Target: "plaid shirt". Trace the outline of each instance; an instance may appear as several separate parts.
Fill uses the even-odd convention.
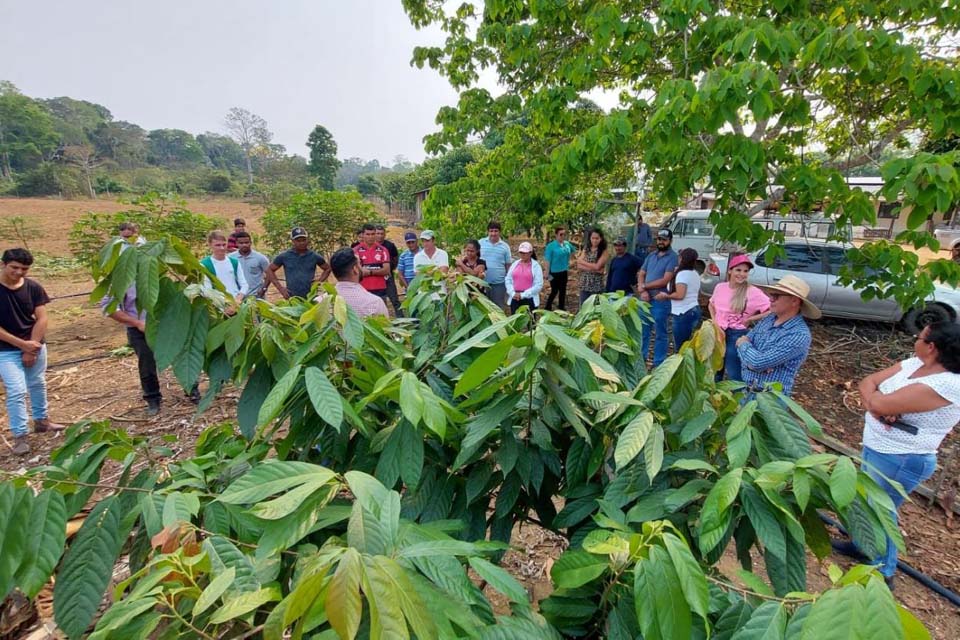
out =
[[[752,391],[762,390],[770,383],[778,382],[782,384],[784,395],[790,395],[796,375],[808,355],[812,340],[808,326],[801,315],[794,316],[779,326],[775,325],[776,317],[771,314],[757,323],[747,336],[749,340],[737,347],[742,365],[743,380]]]

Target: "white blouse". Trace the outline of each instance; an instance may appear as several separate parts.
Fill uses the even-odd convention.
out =
[[[916,356],[901,362],[900,371],[878,385],[879,392],[888,394],[912,384],[925,384],[951,404],[931,411],[901,414],[901,421],[918,428],[918,433],[914,435],[897,428],[886,425],[867,411],[862,444],[877,452],[892,454],[935,454],[941,442],[960,420],[960,374],[946,372],[912,378],[909,377],[922,366],[922,361]]]

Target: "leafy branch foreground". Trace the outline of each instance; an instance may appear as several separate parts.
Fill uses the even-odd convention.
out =
[[[204,370],[211,380],[206,405],[227,380],[242,386],[237,425],[223,424],[202,432],[192,459],[170,462],[167,451],[104,423],[75,424],[48,464],[6,481],[0,488],[1,533],[0,586],[34,595],[56,569],[55,618],[67,636],[99,638],[356,638],[736,638],[928,638],[921,624],[897,603],[872,568],[831,569],[832,587],[822,594],[807,593],[806,550],[824,559],[831,548],[817,509],[835,512],[862,548],[876,553],[888,534],[903,545],[886,493],[846,457],[812,453],[806,431],[820,428],[801,407],[772,391],[745,402],[734,385],[712,381],[723,352],[714,327],[707,322],[686,347],[648,374],[639,355],[641,304],[634,298],[594,298],[576,316],[546,312],[534,324],[527,314],[506,317],[463,278],[447,282],[448,296],[434,300],[442,275],[426,273],[414,284],[406,303],[417,320],[361,320],[333,293],[314,305],[246,301],[232,318],[221,315],[222,296],[200,290],[197,260],[177,240],[162,240],[124,251],[112,243],[100,254],[98,295],[121,292],[136,281],[157,360],[189,389]],[[517,522],[536,521],[570,540],[551,570],[554,592],[534,606],[522,585],[498,564]],[[115,563],[125,554],[133,574],[113,590],[110,607],[95,619]],[[734,586],[715,566],[733,541],[744,587]],[[107,459],[120,463],[123,473],[105,494],[98,477]],[[64,524],[92,500],[93,508],[67,547]],[[477,578],[510,601],[510,614],[497,616]],[[764,556],[764,575],[751,574],[753,550]]]

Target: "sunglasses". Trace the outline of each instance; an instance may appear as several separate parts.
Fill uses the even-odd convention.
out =
[[[777,300],[781,298],[789,298],[796,297],[789,294],[777,293],[770,292],[767,295],[770,300],[773,301]]]

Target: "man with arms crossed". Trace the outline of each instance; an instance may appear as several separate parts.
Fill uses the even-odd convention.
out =
[[[48,416],[45,375],[47,359],[47,349],[44,343],[48,320],[46,305],[50,300],[42,285],[26,277],[33,260],[32,253],[22,248],[4,250],[0,267],[0,375],[5,389],[7,414],[14,440],[13,453],[26,456],[31,450],[27,440],[28,428],[26,397],[29,392],[35,433],[64,430],[64,426],[52,422]]]

